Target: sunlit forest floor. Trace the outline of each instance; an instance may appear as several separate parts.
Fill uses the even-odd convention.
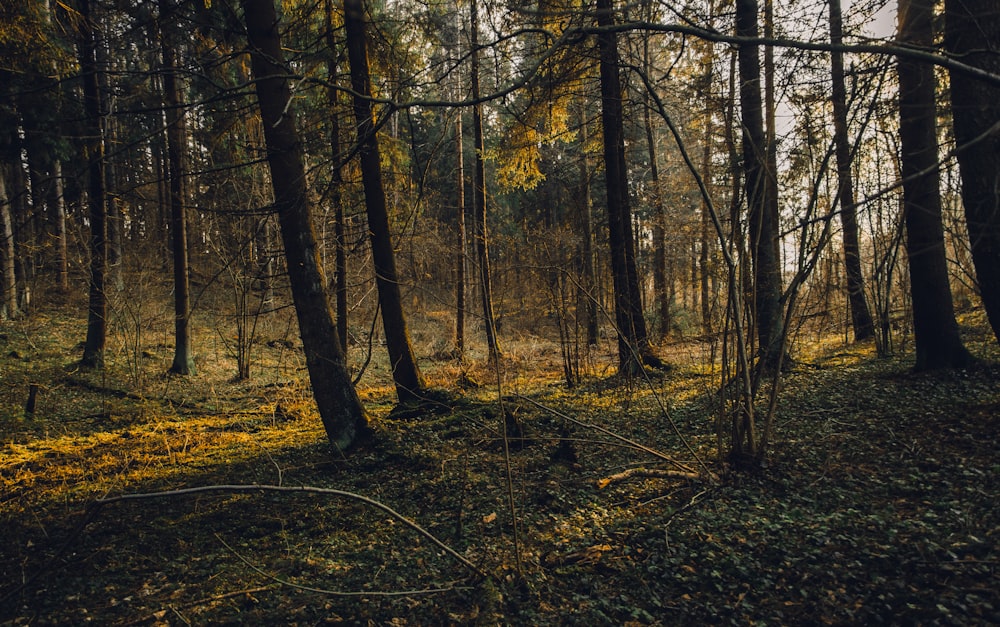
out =
[[[769,464],[760,472],[691,480],[661,472],[675,468],[642,446],[694,468],[718,470],[715,425],[717,375],[700,362],[708,351],[695,341],[662,346],[674,369],[627,384],[611,378],[610,341],[588,360],[588,374],[574,390],[563,386],[558,346],[526,334],[507,338],[501,378],[475,352],[464,366],[442,354],[421,363],[430,382],[454,395],[453,408],[439,411],[395,412],[384,358],[375,357],[359,386],[376,434],[373,443],[344,457],[331,453],[309,395],[295,331],[281,322],[262,327],[249,380],[235,382],[228,338],[209,321],[196,331],[197,377],[166,376],[172,357],[168,319],[156,333],[122,324],[110,346],[105,374],[77,369],[85,321],[53,305],[0,327],[0,617],[5,624],[477,624],[1000,624],[1000,449],[1000,355],[980,311],[962,316],[964,338],[985,365],[969,372],[911,375],[912,354],[878,360],[871,346],[846,346],[834,337],[811,348],[801,341],[781,394]],[[213,485],[309,486],[355,493],[392,507],[490,576],[486,580],[399,518],[361,500],[324,492],[216,491],[93,505],[97,499]],[[416,322],[413,331],[421,357],[444,352],[448,341]],[[24,412],[31,383],[38,386],[35,412]],[[365,346],[352,346],[352,361],[361,361]],[[509,456],[500,434],[507,424]]]

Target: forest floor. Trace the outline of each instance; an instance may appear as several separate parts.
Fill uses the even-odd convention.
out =
[[[331,452],[310,399],[298,350],[278,324],[260,335],[251,380],[232,381],[231,361],[202,354],[197,377],[166,376],[172,355],[166,331],[116,340],[104,374],[77,369],[84,322],[54,307],[0,327],[0,624],[323,624],[422,625],[445,624],[1000,624],[1000,355],[980,312],[963,317],[963,337],[985,364],[967,372],[910,374],[911,355],[878,360],[871,346],[800,348],[782,387],[768,465],[757,472],[682,478],[668,457],[695,471],[718,470],[714,428],[716,375],[697,363],[695,343],[662,348],[677,367],[630,385],[602,376],[601,359],[592,359],[589,376],[573,390],[562,384],[558,348],[528,335],[508,342],[500,392],[490,371],[444,359],[423,362],[429,382],[454,394],[454,406],[440,411],[394,412],[387,374],[373,369],[359,387],[376,435],[372,443],[343,457]],[[213,486],[316,487],[312,490],[218,489],[124,500],[113,497]],[[222,336],[200,329],[202,340],[225,358]],[[522,429],[504,450],[504,417]],[[24,412],[31,383],[39,386],[34,414]]]

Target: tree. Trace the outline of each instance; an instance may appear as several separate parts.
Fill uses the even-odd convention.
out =
[[[15,255],[14,246],[13,221],[11,207],[6,188],[6,165],[0,165],[0,274],[0,315],[0,319],[11,319],[16,317],[18,313],[16,283],[16,277],[14,269],[14,259]]]
[[[384,331],[398,399],[402,402],[421,400],[425,385],[414,356],[404,314],[389,224],[386,196],[381,173],[381,159],[371,96],[372,92],[369,71],[365,12],[362,0],[344,0],[344,17],[352,87],[354,91],[354,110],[368,224]]]
[[[900,54],[897,61],[899,85],[899,136],[901,147],[901,167],[906,233],[906,247],[909,264],[916,357],[915,371],[968,367],[972,359],[962,342],[955,317],[945,254],[940,187],[936,117],[936,84],[933,65]],[[904,45],[931,47],[933,43],[933,0],[898,0],[899,42]]]
[[[166,130],[168,191],[173,259],[175,336],[175,352],[170,371],[176,374],[189,375],[195,374],[195,367],[191,347],[190,316],[190,296],[188,262],[187,229],[184,182],[185,173],[184,154],[186,147],[186,137],[183,106],[180,100],[173,49],[176,42],[171,21],[172,8],[167,0],[159,0],[161,49],[163,68],[162,90],[167,123]]]
[[[351,381],[326,294],[326,282],[320,262],[307,191],[302,147],[295,126],[288,77],[291,73],[284,63],[273,0],[242,0],[259,105],[262,119],[276,212],[284,245],[292,294],[314,397],[329,440],[337,450],[347,450],[368,432],[366,415]]]
[[[833,121],[840,215],[843,232],[844,259],[847,282],[848,299],[855,341],[863,341],[872,338],[874,334],[873,320],[866,300],[859,245],[859,234],[856,205],[851,170],[851,152],[847,124],[847,100],[845,83],[843,53],[835,49],[831,54],[831,68]],[[842,14],[840,0],[829,0],[830,39],[832,44],[841,45],[843,38]]]
[[[764,130],[758,45],[754,43],[741,43],[738,48],[739,94],[743,125],[743,169],[750,235],[749,247],[753,264],[753,289],[754,317],[762,366],[768,368],[776,367],[783,351],[783,325],[777,205],[772,176],[768,174],[767,141]],[[736,36],[754,38],[758,36],[758,0],[736,0]]]
[[[483,105],[481,101],[479,67],[481,53],[478,38],[479,23],[478,0],[470,0],[470,82],[471,96],[474,101],[472,116],[475,153],[474,184],[473,183],[474,234],[485,329],[489,351],[491,358],[496,359],[500,356],[500,351],[494,314],[489,252],[489,238],[487,224],[487,216],[486,171],[485,167],[486,151],[483,124]]]
[[[995,335],[1000,342],[1000,133],[996,127],[1000,119],[1000,87],[979,81],[959,71],[952,71],[950,75],[952,115],[962,182],[962,196],[980,295]],[[948,52],[966,64],[1000,75],[1000,6],[993,0],[945,0],[945,44]]]
[[[597,0],[597,23],[602,29],[598,36],[604,158],[606,175],[607,205],[616,323],[618,336],[619,370],[622,374],[633,374],[644,364],[661,368],[664,364],[655,354],[651,345],[642,309],[632,230],[632,216],[629,204],[627,172],[623,123],[623,101],[617,36],[612,28],[615,23],[612,0]]]
[[[79,62],[83,80],[85,120],[83,127],[86,160],[88,165],[88,194],[91,240],[91,252],[87,332],[81,364],[84,368],[103,369],[105,348],[107,336],[107,299],[105,289],[108,255],[106,182],[104,168],[104,136],[103,111],[99,89],[99,73],[96,51],[98,45],[94,17],[89,0],[80,0],[79,41]]]
[[[335,212],[335,273],[336,317],[337,327],[343,353],[347,356],[348,346],[348,300],[346,222],[342,192],[344,183],[342,157],[341,152],[339,98],[340,93],[338,64],[340,59],[336,51],[333,17],[333,0],[325,0],[326,28],[326,40],[329,57],[327,61],[328,86],[328,99],[330,107],[330,148],[332,163],[330,186],[330,200]]]

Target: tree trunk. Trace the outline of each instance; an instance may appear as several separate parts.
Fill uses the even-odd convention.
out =
[[[462,109],[457,109],[454,129],[455,137],[456,173],[456,222],[457,226],[455,264],[455,295],[456,299],[455,312],[455,347],[460,360],[464,354],[465,346],[466,289],[467,278],[466,245],[467,240],[465,182],[463,114]],[[461,13],[456,2],[456,21],[455,38],[453,44],[456,58],[461,58]],[[463,96],[462,90],[461,73],[455,72],[455,98],[460,101]]]
[[[283,61],[273,0],[243,0],[253,70],[267,149],[274,199],[286,255],[289,279],[313,393],[329,441],[339,451],[349,448],[368,432],[366,415],[351,381],[325,291],[326,283],[320,262],[307,191],[302,146],[295,128],[288,78],[290,72]]]
[[[0,291],[2,295],[0,299],[0,319],[9,320],[17,317],[18,313],[16,283],[16,277],[14,269],[14,261],[15,257],[13,223],[11,208],[6,188],[6,167],[0,165],[0,274]]]
[[[851,172],[851,150],[848,136],[847,119],[848,115],[844,70],[843,53],[835,50],[831,54],[832,98],[835,149],[841,222],[842,222],[844,255],[849,305],[855,341],[866,341],[874,336],[873,320],[866,300],[859,245],[859,234],[856,205]],[[830,37],[832,45],[842,44],[842,17],[840,0],[829,0]]]
[[[480,101],[479,64],[480,53],[478,39],[479,18],[478,13],[478,0],[471,0],[470,7],[470,78],[471,96],[476,102],[473,106],[473,129],[476,157],[475,161],[473,198],[474,202],[476,253],[478,265],[485,328],[490,357],[494,360],[500,356],[500,352],[493,306],[492,283],[489,255],[489,240],[487,224],[487,201],[485,175],[485,145],[483,125],[483,109]]]
[[[54,226],[53,233],[55,240],[56,257],[57,287],[61,292],[67,292],[69,287],[68,248],[66,204],[65,200],[61,160],[57,159],[53,161],[53,218]]]
[[[412,350],[404,314],[390,231],[385,191],[382,178],[380,155],[372,103],[366,36],[366,19],[363,0],[344,0],[345,27],[352,85],[354,92],[354,110],[357,127],[357,140],[360,145],[360,160],[369,230],[384,331],[398,399],[402,402],[422,399],[425,385]]]
[[[195,375],[195,367],[191,348],[189,271],[188,265],[187,226],[184,186],[184,154],[186,145],[184,113],[177,83],[173,50],[175,40],[173,27],[168,21],[171,8],[167,0],[159,0],[161,49],[163,68],[162,86],[167,124],[166,135],[168,170],[168,197],[171,219],[171,238],[173,258],[175,336],[175,352],[170,372],[182,375]]]
[[[915,370],[959,368],[969,365],[972,360],[961,340],[954,312],[946,261],[942,223],[936,128],[936,84],[933,65],[901,56],[898,61],[901,159],[904,209],[907,239],[906,246],[909,263],[916,356]],[[899,39],[901,44],[928,47],[933,47],[933,0],[898,0]]]
[[[619,371],[623,374],[635,373],[643,364],[662,367],[662,363],[652,350],[642,309],[632,230],[632,219],[629,203],[624,141],[622,89],[619,73],[619,57],[616,34],[609,30],[598,33],[604,155],[607,183],[607,206],[616,321],[619,343]],[[599,27],[613,27],[615,22],[613,13],[612,0],[597,0],[597,22]]]
[[[103,114],[99,89],[99,80],[96,53],[97,45],[90,0],[80,0],[80,33],[79,60],[83,77],[85,125],[85,155],[88,165],[88,193],[91,239],[90,277],[87,332],[81,364],[84,368],[103,369],[107,330],[107,302],[105,288],[108,252],[107,227],[107,205],[104,166]]]
[[[670,302],[667,292],[665,228],[666,224],[666,212],[659,173],[659,167],[651,117],[652,102],[651,96],[647,91],[645,105],[643,109],[643,120],[650,170],[650,176],[653,194],[654,215],[653,220],[653,290],[659,322],[659,334],[661,338],[666,337],[670,329]],[[649,49],[649,38],[647,34],[643,41],[643,61],[645,74],[651,77],[652,68]]]
[[[339,92],[339,77],[337,48],[334,36],[333,15],[333,0],[325,0],[325,7],[327,23],[327,41],[330,57],[327,63],[329,87],[328,92],[328,100],[330,107],[330,144],[332,164],[330,201],[335,210],[335,275],[334,288],[336,300],[336,322],[342,350],[345,356],[348,354],[348,310],[347,259],[346,223],[342,192],[344,184],[340,134]]]
[[[467,240],[465,213],[466,213],[463,132],[462,113],[459,109],[456,113],[455,129],[456,145],[456,178],[457,196],[456,217],[457,227],[455,264],[456,272],[455,286],[456,304],[456,322],[455,335],[456,349],[460,358],[465,352],[466,272],[466,238]]]
[[[579,208],[581,247],[581,288],[582,293],[580,301],[584,312],[587,342],[587,346],[594,346],[598,343],[599,335],[598,286],[595,267],[594,238],[590,181],[591,175],[589,159],[586,151],[589,138],[586,108],[586,101],[582,99],[580,106],[581,133],[579,171],[580,175],[579,194]]]
[[[771,180],[767,165],[767,142],[764,130],[758,44],[740,44],[738,51],[740,86],[740,99],[743,122],[743,155],[746,198],[751,241],[749,246],[753,263],[754,311],[761,362],[766,369],[777,366],[782,350],[782,327],[781,284],[777,209]],[[736,35],[742,37],[757,38],[757,0],[736,0]]]
[[[972,78],[958,71],[950,73],[952,113],[962,184],[962,196],[980,295],[995,336],[1000,342],[1000,133],[994,128],[1000,119],[1000,88]],[[963,62],[1000,75],[1000,7],[995,0],[945,0],[946,24],[945,44],[949,52]],[[973,146],[968,145],[991,129],[993,133]]]
[[[712,310],[713,294],[710,288],[711,269],[711,254],[714,231],[711,214],[711,208],[707,199],[703,199],[700,224],[699,268],[700,274],[702,330],[707,335],[711,335],[713,331]],[[715,48],[713,43],[707,41],[702,44],[706,47],[702,59],[703,80],[705,108],[704,132],[702,150],[701,175],[706,184],[708,190],[711,190],[714,123],[716,104],[713,99],[712,92],[715,79],[714,65],[715,61]],[[709,4],[709,14],[713,16],[715,9],[715,2]],[[709,25],[714,28],[714,18]]]

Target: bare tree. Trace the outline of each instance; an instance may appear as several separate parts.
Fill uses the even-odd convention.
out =
[[[839,202],[849,305],[855,341],[868,340],[874,336],[874,323],[866,300],[859,246],[859,232],[857,220],[857,211],[851,171],[851,149],[848,136],[847,117],[848,112],[845,82],[843,52],[834,49],[831,54],[832,105]],[[842,14],[840,0],[829,0],[830,39],[832,44],[841,45],[843,38]]]
[[[952,112],[962,183],[962,196],[980,295],[995,335],[1000,342],[1000,131],[996,128],[1000,120],[1000,88],[973,78],[959,71],[951,71],[950,76]],[[946,21],[945,42],[948,52],[967,64],[1000,75],[1000,5],[994,0],[945,0]]]
[[[87,332],[81,364],[84,368],[103,369],[107,332],[107,299],[105,289],[108,254],[106,184],[104,166],[105,157],[103,111],[99,89],[99,70],[97,60],[97,36],[90,0],[79,0],[79,60],[83,77],[85,120],[84,129],[86,157],[88,165],[88,195],[91,237],[91,253]]]
[[[900,55],[898,60],[901,167],[906,233],[906,246],[910,275],[917,371],[946,368],[960,368],[969,365],[972,359],[962,342],[955,317],[946,261],[942,221],[936,116],[936,84],[933,66],[923,61]],[[898,0],[899,40],[903,45],[933,47],[933,0]]]
[[[604,28],[598,35],[604,157],[606,175],[607,207],[615,308],[615,317],[619,342],[619,371],[624,374],[633,373],[644,364],[659,367],[664,365],[651,346],[642,308],[632,229],[632,216],[629,204],[623,121],[623,97],[617,36],[612,28],[615,23],[612,0],[597,0],[597,26]]]
[[[295,126],[288,77],[291,73],[284,63],[273,0],[242,0],[259,105],[263,124],[276,210],[284,246],[291,289],[314,397],[329,440],[338,451],[348,449],[368,432],[366,415],[351,381],[326,293],[326,282],[320,261],[306,185],[306,177],[302,148]]]
[[[195,375],[195,366],[191,348],[190,299],[187,234],[187,219],[185,205],[185,169],[186,133],[183,108],[177,82],[174,52],[175,39],[171,18],[172,8],[167,0],[159,0],[161,49],[163,68],[162,86],[164,107],[167,120],[166,132],[168,187],[168,200],[170,208],[171,246],[173,257],[175,340],[175,352],[170,371],[177,374],[186,375]]]
[[[372,92],[369,70],[366,34],[366,19],[363,0],[344,0],[344,17],[352,86],[354,91],[354,110],[368,224],[385,337],[398,399],[403,402],[420,400],[423,396],[425,385],[413,352],[404,314],[389,224],[386,196],[381,173],[381,160],[371,96]]]

